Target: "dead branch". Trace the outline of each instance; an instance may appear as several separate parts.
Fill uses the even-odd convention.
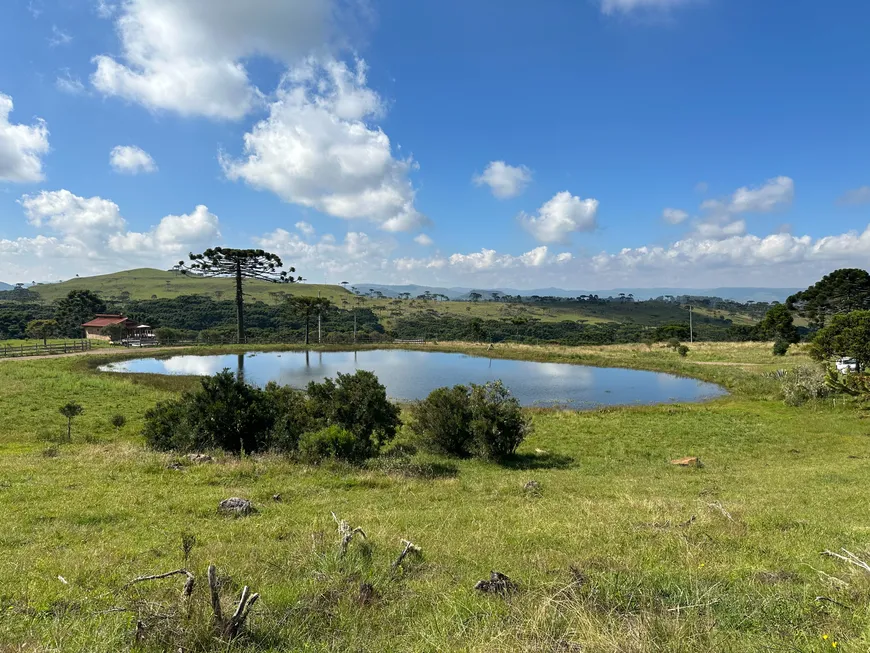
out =
[[[828,602],[846,609],[851,610],[852,608],[840,602],[835,600],[828,597],[818,596],[814,598],[818,602]]]
[[[827,550],[821,552],[825,555],[839,559],[847,563],[862,569],[870,574],[870,565],[866,562],[857,557],[857,556],[844,548],[840,548],[844,555]]]
[[[185,569],[180,569],[160,574],[139,577],[131,580],[123,586],[123,590],[134,584],[141,582],[156,580],[162,579],[177,575],[185,575],[187,579],[183,587],[182,594],[182,598],[188,599],[192,594],[195,584],[195,578],[193,574]]]
[[[392,565],[393,570],[394,569],[398,568],[409,554],[420,555],[422,554],[422,550],[417,546],[411,542],[404,539],[400,541],[404,544],[404,548]]]
[[[718,501],[714,503],[708,503],[707,506],[712,509],[716,510],[730,521],[734,521],[732,515],[722,506],[721,502]]]
[[[333,511],[331,514],[333,519],[338,526],[338,530],[340,538],[340,557],[342,557],[346,554],[348,547],[354,536],[358,533],[365,539],[367,539],[366,534],[361,527],[351,528],[350,524],[345,520],[340,520]]]
[[[216,632],[221,636],[230,639],[235,638],[243,629],[252,608],[261,596],[257,593],[251,594],[248,586],[244,586],[240,599],[232,616],[228,619],[224,619],[220,600],[216,569],[214,565],[210,565],[208,569],[208,577]]]

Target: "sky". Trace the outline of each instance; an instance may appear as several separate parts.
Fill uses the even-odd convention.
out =
[[[866,267],[870,250],[870,38],[870,4],[859,0],[824,3],[813,0],[465,0],[6,0],[0,8],[0,281],[45,282],[139,267],[165,268],[213,245],[272,250],[308,282],[410,283],[472,287],[605,289],[619,287],[805,286],[838,267]]]

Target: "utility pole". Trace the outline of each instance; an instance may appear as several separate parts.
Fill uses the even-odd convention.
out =
[[[692,305],[689,305],[690,330],[690,343],[694,343],[693,336],[693,309]]]
[[[318,342],[320,345],[322,336],[321,327],[321,323],[322,309],[318,308]],[[318,290],[318,298],[322,297],[321,296],[321,292],[322,291]]]
[[[357,306],[359,302],[357,297],[355,298],[354,303],[353,316],[354,320],[353,335],[353,342],[356,346],[357,338]]]

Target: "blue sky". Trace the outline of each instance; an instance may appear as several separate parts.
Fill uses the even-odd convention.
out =
[[[868,78],[870,5],[847,0],[832,8],[816,1],[684,0],[401,1],[397,0],[248,0],[10,0],[0,13],[0,281],[44,281],[142,266],[166,267],[191,251],[218,244],[271,249],[310,281],[408,282],[472,286],[543,287],[802,285],[839,266],[865,266],[870,249],[870,86]]]

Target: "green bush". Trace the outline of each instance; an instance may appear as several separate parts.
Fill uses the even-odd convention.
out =
[[[678,338],[672,337],[667,340],[666,346],[676,351],[681,345],[681,344]]]
[[[309,463],[318,463],[328,460],[339,460],[356,463],[363,461],[371,454],[369,440],[359,438],[353,433],[337,425],[332,425],[317,431],[304,433],[298,443],[298,454],[300,459]]]
[[[470,389],[460,384],[452,388],[445,387],[436,389],[425,399],[414,404],[411,409],[413,420],[411,427],[413,431],[428,448],[437,452],[460,457],[466,457],[472,454],[472,434],[470,428],[471,418]]]
[[[360,370],[353,374],[338,373],[337,380],[325,379],[322,383],[310,382],[307,391],[313,416],[329,425],[337,425],[353,433],[358,439],[367,441],[372,448],[383,445],[393,439],[400,424],[400,408],[387,399],[386,389],[372,372]]]
[[[680,344],[676,349],[677,353],[682,357],[686,357],[688,354],[690,350],[688,346]]]
[[[270,383],[264,390],[248,385],[225,369],[215,376],[202,379],[200,388],[182,395],[178,400],[160,403],[146,413],[144,435],[149,445],[155,449],[187,451],[214,449],[249,453],[268,450],[290,453],[297,450],[304,435],[331,426],[339,427],[354,437],[354,451],[350,458],[343,453],[338,457],[360,460],[378,452],[382,444],[393,438],[400,423],[398,407],[387,400],[385,388],[371,372],[358,372],[352,375],[339,375],[338,382],[311,383],[307,392]]]
[[[778,337],[773,346],[773,355],[778,356],[785,356],[790,348],[790,344],[788,341]]]
[[[510,396],[510,392],[500,380],[482,385],[471,385],[470,406],[471,416],[470,429],[473,439],[475,454],[481,457],[494,460],[499,460],[515,453],[518,447],[531,431],[531,422],[523,412],[516,398]]]
[[[267,385],[265,391],[265,400],[272,413],[272,424],[269,435],[269,444],[272,449],[282,452],[291,452],[296,450],[300,439],[304,433],[317,429],[318,422],[312,414],[308,399],[303,391],[285,386],[280,386],[274,382]]]

